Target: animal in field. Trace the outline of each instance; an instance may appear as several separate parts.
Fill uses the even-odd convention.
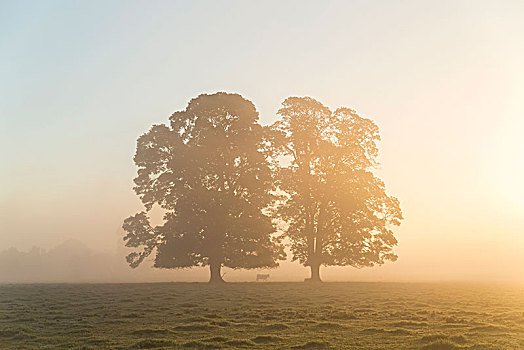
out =
[[[270,275],[268,274],[257,274],[256,279],[257,283],[259,281],[267,281],[269,279]]]

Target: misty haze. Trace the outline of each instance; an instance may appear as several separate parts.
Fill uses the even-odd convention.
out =
[[[524,5],[517,1],[370,2],[326,1],[97,1],[0,1],[0,139],[3,168],[0,174],[0,349],[414,349],[435,350],[524,348],[524,144],[523,131],[524,57]]]

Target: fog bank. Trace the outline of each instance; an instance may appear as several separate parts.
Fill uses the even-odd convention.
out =
[[[90,248],[78,240],[68,240],[50,249],[35,247],[25,252],[12,247],[0,252],[0,283],[105,283],[150,282],[206,282],[209,278],[208,268],[196,268],[176,270],[157,269],[152,267],[152,259],[145,261],[143,265],[135,269],[130,268],[125,261],[126,249],[122,246],[112,251],[100,251]],[[454,269],[422,260],[417,263],[403,260],[401,255],[399,261],[378,267],[359,269],[348,267],[321,267],[321,274],[324,281],[408,282],[438,282],[443,281],[462,282],[510,282],[523,283],[523,273],[514,267],[512,268],[497,267],[485,261],[485,266],[478,266],[482,262],[470,260],[466,257],[454,257],[458,260]],[[241,270],[223,269],[224,279],[231,282],[255,282],[257,273],[270,273],[270,281],[277,282],[290,281],[299,282],[308,276],[309,272],[307,268],[289,261],[283,261],[277,269]],[[472,273],[473,269],[484,272]]]

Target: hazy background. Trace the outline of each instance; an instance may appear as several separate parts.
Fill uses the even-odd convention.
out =
[[[201,93],[221,91],[237,92],[256,103],[263,123],[274,122],[279,105],[288,95],[311,96],[331,107],[348,106],[379,123],[382,135],[380,176],[385,180],[389,193],[399,197],[406,219],[397,231],[399,261],[377,268],[358,270],[351,268],[322,268],[324,280],[363,280],[384,281],[455,280],[524,281],[524,137],[524,67],[524,3],[517,1],[261,1],[0,1],[0,252],[0,281],[67,281],[208,280],[208,270],[155,271],[146,266],[133,271],[125,266],[121,224],[126,217],[143,209],[132,189],[136,169],[132,161],[136,139],[154,123],[164,123],[172,112],[184,108],[189,100]],[[301,280],[308,275],[307,268],[286,262],[281,268],[270,272],[274,280]],[[225,280],[254,280],[255,271],[226,271]],[[15,271],[12,264],[17,259],[34,262]]]

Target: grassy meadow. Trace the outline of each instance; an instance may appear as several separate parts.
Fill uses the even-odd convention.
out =
[[[161,348],[202,349],[235,348],[263,349],[524,349],[524,288],[515,286],[463,284],[343,283],[234,283],[217,286],[201,283],[158,283],[154,284],[74,284],[0,285],[0,349],[138,349]]]

